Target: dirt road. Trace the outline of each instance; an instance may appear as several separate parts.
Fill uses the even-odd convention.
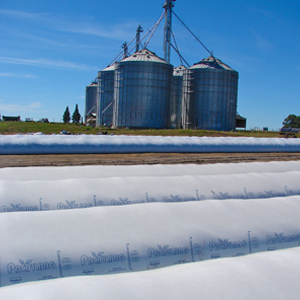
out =
[[[62,155],[0,155],[0,168],[9,167],[45,166],[64,166],[97,165],[121,165],[144,164],[197,164],[220,163],[255,162],[253,161],[277,161],[300,160],[300,153],[199,153],[195,154],[187,153],[145,153],[141,154],[100,154]]]

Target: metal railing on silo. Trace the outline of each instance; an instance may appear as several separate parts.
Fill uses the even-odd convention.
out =
[[[172,94],[171,98],[170,107],[170,127],[173,128],[177,128],[177,129],[181,127],[181,115],[182,97],[183,77],[184,71],[185,73],[186,67],[182,65],[180,66],[175,68],[173,74]]]

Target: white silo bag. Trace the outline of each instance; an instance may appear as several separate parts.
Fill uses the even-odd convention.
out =
[[[0,169],[0,180],[52,180],[78,178],[104,178],[108,177],[157,176],[171,176],[194,175],[215,175],[241,173],[284,172],[300,170],[300,161],[274,161],[270,162],[259,162],[237,163],[223,163],[196,165],[197,164],[182,164],[166,165],[162,164],[154,165],[134,165],[106,166],[102,165],[96,166],[76,166],[54,167],[24,167],[4,168]]]
[[[14,213],[0,214],[1,235],[0,240],[1,270],[1,287],[17,283],[74,276],[110,274],[154,269],[168,266],[218,258],[240,256],[252,253],[295,247],[300,244],[300,222],[299,218],[300,196],[292,197],[242,201],[233,200],[180,203],[171,205],[164,203],[152,203],[144,205],[131,205],[120,207],[108,207],[60,211]]]
[[[12,135],[8,136],[4,135],[0,137],[0,154],[61,154],[66,153],[70,154],[99,153],[211,153],[255,152],[300,152],[300,139],[266,138],[232,137],[173,137],[151,136],[116,136],[74,135],[67,136],[51,135],[25,136],[27,135]]]
[[[235,199],[248,199],[282,197],[300,195],[300,171],[272,173],[255,173],[219,175],[196,175],[151,177],[113,177],[93,179],[84,179],[78,178],[58,180],[22,181],[16,181],[0,180],[0,204],[1,212],[53,210],[84,208],[100,206],[115,206],[156,202],[163,202],[172,203],[177,202],[198,201],[216,199],[220,200]]]
[[[0,288],[0,298],[7,300],[18,300],[23,299],[27,296],[32,300],[51,300],[55,299],[90,300],[108,299],[112,300],[127,299],[135,300],[148,299],[187,299],[191,300],[208,299],[214,300],[225,299],[242,299],[246,300],[259,299],[271,299],[275,300],[290,299],[298,299],[299,295],[300,267],[300,247],[277,251],[257,253],[252,255],[234,258],[227,258],[174,266],[168,268],[153,270],[146,272],[140,272],[99,276],[88,276],[74,277],[28,283]]]

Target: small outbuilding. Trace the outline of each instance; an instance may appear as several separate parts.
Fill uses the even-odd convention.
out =
[[[20,122],[21,121],[20,116],[4,116],[2,117],[3,121],[13,121]]]
[[[238,114],[236,116],[236,128],[242,128],[246,129],[246,123],[247,119],[243,117]]]

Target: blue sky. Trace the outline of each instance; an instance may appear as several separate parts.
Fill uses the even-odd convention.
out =
[[[36,120],[46,117],[51,121],[60,121],[67,105],[72,114],[78,102],[80,114],[84,115],[84,106],[85,86],[95,79],[98,71],[106,67],[121,50],[121,45],[134,37],[137,26],[141,24],[145,32],[154,25],[162,13],[163,0],[144,1],[140,0],[114,1],[42,0],[22,0],[8,1],[0,0],[0,114],[5,115],[20,115],[24,121],[27,116]],[[300,1],[264,0],[176,0],[174,10],[215,56],[239,72],[238,112],[247,118],[247,128],[264,127],[275,130],[280,128],[284,118],[291,114],[300,115],[299,107],[300,97]],[[209,55],[174,17],[173,22],[173,29],[181,54],[192,65]],[[163,58],[162,41],[162,23],[147,48]],[[177,54],[173,51],[171,55],[171,63],[176,66],[180,64]]]

